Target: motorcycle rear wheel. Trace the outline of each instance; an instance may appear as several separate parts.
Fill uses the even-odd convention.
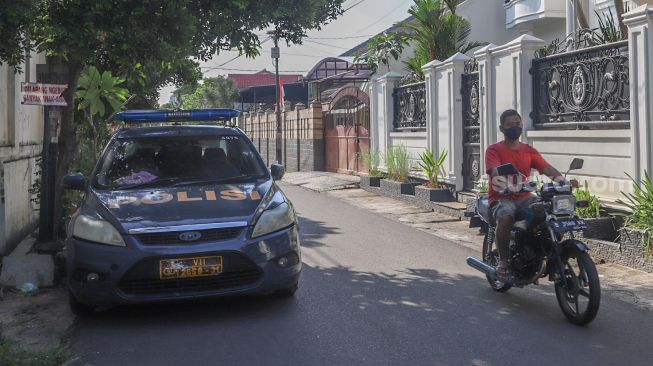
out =
[[[555,290],[558,303],[565,317],[572,323],[578,325],[585,325],[591,322],[596,316],[598,312],[600,304],[600,284],[597,270],[595,265],[588,253],[579,251],[569,254],[562,258],[567,286],[566,288],[561,280],[555,284]],[[583,303],[585,309],[581,311],[581,298],[584,298]]]
[[[489,240],[489,230],[493,229],[488,229],[485,234],[483,245],[482,258],[484,263],[485,263],[496,268],[499,260],[497,251],[492,249],[494,243]],[[512,285],[496,280],[492,280],[490,276],[486,276],[488,282],[492,288],[496,291],[504,293],[508,291],[512,286]]]

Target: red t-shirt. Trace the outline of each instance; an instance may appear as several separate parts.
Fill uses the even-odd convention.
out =
[[[536,169],[540,173],[549,166],[549,165],[540,154],[537,150],[527,144],[521,143],[519,150],[512,150],[503,141],[489,146],[486,151],[485,162],[487,172],[488,171],[501,165],[511,163],[526,177],[530,176],[532,169]],[[491,204],[495,201],[501,199],[522,200],[528,197],[531,193],[527,192],[514,195],[501,195],[498,190],[504,188],[492,184],[492,177],[490,177],[489,188],[489,203]],[[509,177],[509,179],[515,179],[515,177]]]

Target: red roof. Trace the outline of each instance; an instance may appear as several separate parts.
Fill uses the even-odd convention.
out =
[[[239,90],[242,90],[254,86],[274,85],[276,82],[275,74],[264,69],[254,74],[228,74],[228,78],[234,80]],[[280,79],[284,84],[297,82],[302,78],[302,74],[289,75],[280,75]]]

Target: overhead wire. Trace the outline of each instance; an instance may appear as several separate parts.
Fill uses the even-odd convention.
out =
[[[359,1],[355,3],[352,5],[351,5],[343,10],[343,13],[359,5],[365,1],[367,0],[359,0]]]
[[[350,49],[349,48],[338,46],[330,44],[317,41],[307,39],[304,41],[317,44],[330,47],[346,50]]]
[[[336,40],[351,39],[362,38],[366,38],[374,36],[374,34],[365,34],[367,35],[352,36],[332,37],[306,37],[307,39],[330,40]]]
[[[207,66],[205,67],[200,67],[201,69],[214,70],[236,71],[249,72],[257,72],[261,70],[259,69],[247,69],[233,68],[215,67],[211,66]],[[304,73],[307,71],[305,70],[279,70],[280,73]]]
[[[396,7],[392,9],[387,13],[380,18],[379,18],[374,22],[363,28],[353,33],[359,33],[368,29],[382,21],[393,14],[394,12],[406,4],[409,0],[405,0],[402,2]]]
[[[221,64],[217,65],[214,61],[211,60],[211,63],[216,64],[218,68],[226,65],[230,63],[243,56],[243,54],[238,54],[238,55],[226,61]],[[271,36],[268,35],[264,40],[260,42],[261,45],[271,39]]]

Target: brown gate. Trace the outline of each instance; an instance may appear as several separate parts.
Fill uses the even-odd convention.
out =
[[[370,148],[370,129],[369,96],[357,87],[342,87],[334,96],[323,116],[325,131],[326,153],[326,171],[350,174],[367,171],[363,157]]]

